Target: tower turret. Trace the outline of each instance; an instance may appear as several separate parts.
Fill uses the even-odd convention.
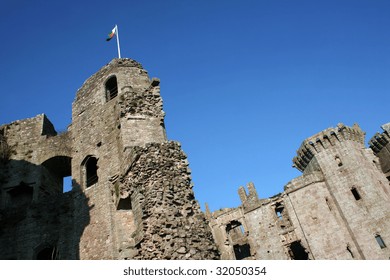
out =
[[[294,166],[306,175],[315,174],[319,172],[323,174],[325,190],[321,190],[319,183],[317,192],[314,197],[317,201],[320,196],[320,203],[328,206],[329,210],[337,213],[340,217],[346,230],[345,240],[349,240],[347,247],[349,252],[355,251],[352,255],[356,258],[367,259],[378,258],[378,253],[374,253],[371,248],[376,245],[376,236],[387,236],[390,231],[390,224],[386,216],[390,215],[388,204],[390,200],[388,183],[382,171],[377,163],[378,159],[373,153],[371,149],[365,147],[364,142],[365,134],[357,124],[349,127],[339,123],[336,128],[329,128],[305,140],[297,151],[297,155],[293,160]],[[382,250],[380,258],[384,258],[386,253]],[[301,197],[301,201],[309,199]],[[292,193],[290,197],[298,196]],[[288,191],[294,191],[293,187]]]

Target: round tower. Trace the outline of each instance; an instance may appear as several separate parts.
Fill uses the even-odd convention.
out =
[[[324,197],[313,189],[313,198],[317,205],[327,205],[330,212],[337,213],[344,228],[352,241],[347,247],[349,252],[356,251],[350,254],[356,258],[367,259],[386,258],[386,252],[379,247],[377,243],[378,236],[390,240],[390,223],[387,218],[390,212],[384,214],[384,209],[388,209],[389,197],[390,192],[388,183],[378,163],[378,159],[373,153],[371,149],[364,147],[365,134],[357,124],[349,127],[339,123],[336,128],[329,128],[305,140],[297,151],[297,155],[293,160],[294,166],[306,175],[323,173],[324,183],[328,194]],[[327,213],[323,213],[323,219],[326,219]]]

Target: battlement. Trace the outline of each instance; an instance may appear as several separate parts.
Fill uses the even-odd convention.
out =
[[[382,125],[382,129],[385,131],[382,133],[377,133],[372,137],[368,143],[370,147],[374,152],[376,154],[380,152],[390,141],[390,134],[389,136],[390,128],[390,123],[386,123],[388,124]]]
[[[329,128],[308,138],[304,140],[300,147],[297,151],[297,156],[293,158],[293,167],[294,167],[303,172],[311,160],[315,155],[336,145],[342,142],[347,141],[353,141],[358,143],[364,146],[364,142],[365,134],[357,124],[354,124],[353,127],[348,127],[341,123],[340,123],[334,128]]]

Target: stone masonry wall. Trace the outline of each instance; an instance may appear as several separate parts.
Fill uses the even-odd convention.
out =
[[[128,173],[123,180],[123,185],[120,190],[122,196],[129,195],[132,199],[136,224],[138,231],[134,237],[137,241],[136,247],[138,251],[135,259],[217,259],[219,255],[204,216],[195,200],[191,185],[190,173],[186,156],[182,151],[179,144],[174,141],[160,144],[149,144],[138,150],[136,160],[132,163]]]
[[[390,255],[389,248],[385,245],[390,239],[390,187],[385,175],[387,163],[390,162],[387,155],[387,130],[382,134],[373,138],[370,145],[380,158],[376,157],[371,150],[364,147],[364,132],[356,125],[349,128],[340,123],[337,127],[327,129],[305,140],[297,151],[297,155],[293,160],[295,167],[302,171],[303,175],[289,182],[285,187],[284,192],[268,199],[258,199],[253,184],[248,185],[249,194],[240,186],[239,193],[242,203],[238,208],[206,214],[223,258],[232,259],[240,257],[240,252],[234,251],[235,242],[227,237],[226,227],[234,221],[239,221],[245,228],[250,252],[246,252],[246,259],[254,258],[259,259],[388,259]]]

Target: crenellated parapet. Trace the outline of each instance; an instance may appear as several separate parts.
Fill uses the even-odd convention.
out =
[[[364,142],[365,134],[357,124],[354,124],[353,127],[348,127],[341,123],[340,123],[334,128],[329,128],[303,141],[300,147],[297,151],[297,156],[293,158],[293,167],[294,167],[303,172],[310,162],[315,155],[336,145],[342,142],[347,141],[354,141],[364,146]]]
[[[385,131],[382,133],[377,133],[372,137],[368,143],[370,147],[373,151],[376,154],[380,152],[390,141],[390,137],[389,133],[390,129],[390,123],[388,123],[384,125],[383,124],[382,129]]]

